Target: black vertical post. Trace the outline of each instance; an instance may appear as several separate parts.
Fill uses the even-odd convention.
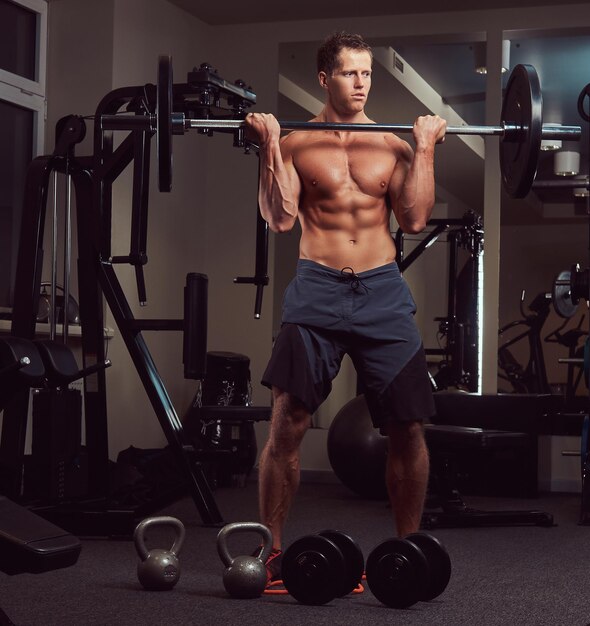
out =
[[[82,337],[82,355],[84,368],[104,362],[106,357],[105,340],[104,300],[98,276],[99,260],[96,248],[93,244],[100,223],[99,216],[92,212],[94,185],[93,171],[80,168],[73,171],[73,178],[76,194],[78,246],[78,292]],[[110,492],[107,396],[105,371],[102,369],[84,378],[84,403],[86,446],[88,458],[88,480],[89,492],[98,497],[107,497]]]
[[[186,284],[184,294],[184,318],[183,351],[184,377],[187,379],[204,380],[206,372],[207,336],[208,318],[207,314],[208,296],[208,279],[205,274],[189,273],[186,278]]]
[[[15,336],[30,339],[34,339],[40,289],[43,255],[43,236],[50,175],[57,161],[52,157],[39,157],[31,163],[27,172],[18,254],[11,334]],[[25,442],[30,391],[26,389],[15,394],[4,410],[0,446],[0,491],[8,497],[18,499],[22,494],[22,489]]]
[[[99,276],[104,294],[150,401],[173,453],[187,481],[187,486],[204,523],[208,525],[219,525],[223,520],[196,454],[194,448],[185,436],[182,424],[165,387],[141,333],[134,325],[133,315],[111,264],[103,261]]]

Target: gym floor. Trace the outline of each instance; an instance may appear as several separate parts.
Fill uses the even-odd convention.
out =
[[[444,543],[452,558],[453,574],[445,593],[429,603],[419,603],[406,610],[391,609],[381,604],[368,590],[335,600],[323,606],[305,606],[286,595],[265,595],[252,601],[229,598],[222,585],[223,566],[216,551],[217,529],[202,527],[193,501],[187,497],[157,513],[178,517],[186,527],[186,538],[180,554],[181,578],[172,591],[146,592],[136,578],[137,553],[131,540],[84,539],[79,562],[73,567],[37,575],[2,576],[0,605],[13,623],[19,626],[123,626],[127,625],[288,624],[347,625],[351,624],[458,625],[584,625],[590,623],[588,556],[590,552],[590,527],[578,525],[580,502],[576,494],[551,494],[532,499],[465,497],[468,506],[484,509],[536,509],[553,513],[557,525],[551,528],[526,526],[516,527],[445,529],[431,531]],[[392,534],[390,511],[385,502],[361,500],[339,484],[305,484],[301,486],[287,528],[286,545],[300,536],[330,528],[341,529],[356,539],[366,558],[372,549]],[[226,521],[256,521],[256,483],[250,482],[243,488],[219,488],[214,494]],[[229,544],[231,555],[250,553],[258,540],[257,535],[233,535]],[[150,547],[171,547],[170,536],[149,534]]]

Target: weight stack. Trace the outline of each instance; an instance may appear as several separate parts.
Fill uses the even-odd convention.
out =
[[[214,461],[208,465],[208,478],[213,487],[244,486],[256,460],[257,447],[253,421],[227,418],[220,420],[207,418],[207,406],[248,406],[251,402],[251,393],[250,360],[246,355],[230,352],[208,352],[206,363],[207,374],[202,382],[201,389],[185,419],[185,426],[188,432],[198,440],[198,444],[209,457],[213,457]]]
[[[81,444],[81,421],[82,399],[80,390],[74,389],[57,390],[53,389],[45,389],[33,394],[33,425],[31,454],[25,465],[24,490],[26,497],[56,501],[86,495],[88,487],[86,454]]]

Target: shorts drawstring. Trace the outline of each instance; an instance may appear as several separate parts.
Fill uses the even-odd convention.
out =
[[[357,291],[360,285],[368,292],[370,289],[354,271],[352,267],[346,266],[340,270],[341,280],[348,281],[352,290]]]

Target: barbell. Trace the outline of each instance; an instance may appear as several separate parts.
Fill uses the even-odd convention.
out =
[[[542,125],[542,96],[537,72],[532,65],[521,64],[514,67],[508,80],[503,100],[500,126],[447,126],[446,133],[450,135],[500,136],[500,162],[503,185],[507,193],[513,198],[522,198],[530,191],[537,169],[541,141],[545,139],[581,140],[581,126]],[[233,130],[242,138],[246,125],[243,119],[194,119],[173,111],[173,74],[171,56],[159,56],[157,88],[156,114],[142,115],[101,115],[100,122],[102,130],[145,130],[157,134],[158,179],[160,191],[171,191],[173,157],[172,150],[172,135],[183,134],[191,128],[209,132]],[[281,129],[287,131],[323,131],[412,133],[413,124],[360,124],[288,121],[279,121]]]

